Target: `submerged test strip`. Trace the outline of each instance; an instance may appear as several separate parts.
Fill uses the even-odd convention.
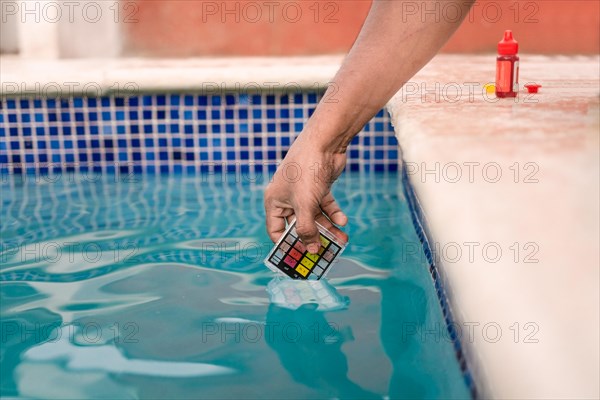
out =
[[[346,245],[345,243],[341,243],[334,235],[321,225],[317,223],[320,233],[321,246],[318,253],[314,254],[309,253],[298,237],[296,230],[296,220],[289,225],[284,234],[269,254],[265,260],[265,264],[272,270],[282,272],[286,275],[294,279],[302,279],[317,280],[324,276],[328,271],[336,258],[341,254]]]

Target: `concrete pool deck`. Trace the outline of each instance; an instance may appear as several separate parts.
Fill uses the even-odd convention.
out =
[[[595,57],[546,57],[521,55],[520,83],[536,82],[542,85],[539,94],[529,95],[521,91],[517,99],[498,99],[482,90],[483,85],[494,80],[494,56],[439,56],[413,78],[388,104],[397,133],[408,174],[423,212],[431,248],[434,252],[468,361],[482,397],[509,399],[524,398],[599,398],[600,330],[599,218],[599,59]]]

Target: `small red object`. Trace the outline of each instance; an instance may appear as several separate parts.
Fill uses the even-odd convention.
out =
[[[513,37],[512,30],[505,30],[503,39],[499,42],[497,47],[498,51],[496,70],[495,92],[497,97],[516,97],[518,90],[519,61],[518,52],[518,43]]]
[[[528,91],[528,93],[538,93],[538,89],[543,86],[542,85],[533,83],[535,84],[526,84],[525,87]]]

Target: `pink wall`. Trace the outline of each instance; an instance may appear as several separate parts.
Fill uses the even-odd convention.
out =
[[[260,55],[268,56],[325,54],[346,52],[352,44],[370,7],[371,0],[322,1],[310,0],[249,1],[149,0],[136,0],[137,9],[133,17],[137,22],[123,24],[124,41],[126,55],[165,57]],[[492,52],[505,29],[512,29],[523,53],[598,54],[600,46],[600,2],[595,0],[543,0],[531,1],[479,0],[459,30],[443,49],[447,52]],[[442,0],[437,8],[429,11],[422,8],[422,1],[405,2],[405,13],[418,13],[423,18],[455,18],[455,10]],[[124,3],[133,3],[129,0],[120,0]]]
[[[495,52],[497,43],[502,37],[504,29],[512,29],[519,44],[519,51],[528,53],[551,54],[597,54],[600,50],[600,2],[595,0],[570,0],[502,1],[478,0],[470,14],[443,50],[447,52]]]

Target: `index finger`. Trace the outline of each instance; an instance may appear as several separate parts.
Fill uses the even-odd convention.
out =
[[[285,230],[286,226],[286,218],[282,216],[276,216],[273,211],[266,210],[266,224],[267,232],[271,240],[275,243],[283,234]]]
[[[287,225],[287,221],[289,217],[294,215],[294,212],[292,208],[282,207],[280,205],[265,199],[264,203],[266,216],[266,224],[267,232],[271,240],[275,243],[284,233]]]

